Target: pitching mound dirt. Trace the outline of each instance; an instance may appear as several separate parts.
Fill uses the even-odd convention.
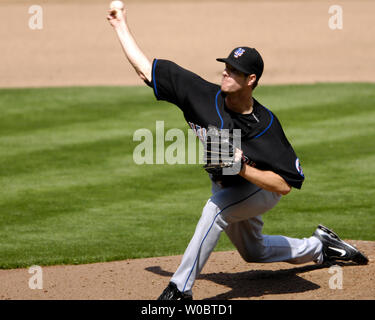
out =
[[[336,267],[324,267],[313,264],[295,265],[284,263],[261,264],[244,262],[236,251],[222,252],[214,252],[203,270],[194,287],[194,299],[213,299],[218,300],[239,299],[243,300],[276,299],[288,300],[299,299],[321,299],[328,300],[357,299],[366,300],[375,298],[375,267],[373,262],[375,257],[375,243],[367,241],[348,241],[362,250],[370,259],[370,263],[364,266],[360,266],[353,263],[341,263]],[[94,299],[129,300],[155,300],[168,283],[170,278],[180,263],[181,256],[164,257],[70,266],[42,267],[43,289],[29,289],[29,281],[32,275],[28,273],[28,269],[0,270],[0,299],[41,299],[48,300],[65,299],[90,300]],[[340,272],[342,276],[342,282],[336,280]]]

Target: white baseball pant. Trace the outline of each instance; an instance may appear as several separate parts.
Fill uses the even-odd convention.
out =
[[[266,235],[262,234],[263,223],[261,215],[273,208],[279,201],[281,197],[279,194],[267,191],[247,182],[232,187],[224,188],[213,182],[212,187],[212,196],[207,202],[204,208],[200,219],[196,227],[195,232],[184,254],[180,265],[171,280],[181,292],[191,293],[194,283],[215,247],[223,230],[224,230],[244,260],[248,262],[286,262],[297,264],[311,262],[322,263],[322,243],[315,237],[299,239],[277,235]]]

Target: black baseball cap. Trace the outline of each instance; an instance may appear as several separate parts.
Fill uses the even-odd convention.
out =
[[[263,72],[264,67],[264,63],[262,58],[259,52],[255,48],[251,48],[243,46],[244,47],[238,47],[232,50],[232,51],[227,58],[217,58],[216,60],[220,62],[228,63],[230,65],[234,68],[246,74],[255,74],[258,80],[259,80]]]

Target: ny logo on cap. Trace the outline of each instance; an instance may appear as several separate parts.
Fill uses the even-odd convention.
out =
[[[234,53],[234,57],[237,58],[241,56],[242,56],[242,54],[246,51],[242,48],[238,48]]]

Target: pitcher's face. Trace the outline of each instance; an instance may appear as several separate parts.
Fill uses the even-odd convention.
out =
[[[222,74],[221,86],[221,90],[225,93],[230,93],[239,91],[243,89],[248,86],[248,75],[247,75],[240,71],[236,69],[230,65],[226,63],[225,68]]]

